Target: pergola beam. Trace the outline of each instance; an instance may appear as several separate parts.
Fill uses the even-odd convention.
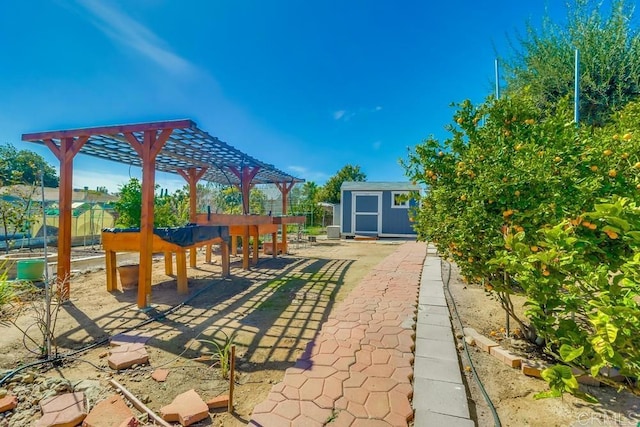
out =
[[[190,217],[189,221],[192,223],[196,223],[197,209],[197,183],[207,171],[207,167],[199,169],[195,168],[190,168],[186,170],[180,169],[176,171],[187,181],[189,187]],[[196,248],[190,248],[190,267],[196,267]],[[210,250],[210,245],[208,247]]]
[[[71,252],[71,211],[73,187],[72,188],[73,170],[73,159],[88,139],[88,136],[73,137],[72,136],[61,138],[59,147],[55,143],[52,137],[44,140],[45,143],[51,150],[60,162],[59,218],[58,245],[57,284],[63,287],[58,289],[59,296],[63,299],[69,298],[70,292]]]
[[[285,216],[287,215],[288,203],[288,195],[293,187],[297,183],[294,181],[289,182],[276,182],[275,185],[280,191],[282,195],[282,215]],[[282,249],[283,253],[288,253],[287,234],[287,226],[284,222],[281,226],[282,244]]]

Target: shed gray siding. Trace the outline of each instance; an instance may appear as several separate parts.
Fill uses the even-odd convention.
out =
[[[399,235],[416,234],[411,225],[408,215],[409,209],[403,208],[392,208],[392,191],[384,191],[382,194],[382,227],[381,234],[394,234]]]
[[[340,210],[342,223],[340,228],[343,235],[368,234],[368,230],[375,230],[372,232],[384,236],[415,236],[416,234],[409,219],[410,208],[402,207],[392,207],[393,194],[397,192],[419,191],[418,187],[408,183],[374,182],[349,182],[342,185]],[[353,225],[354,205],[354,198],[358,202],[357,228]],[[415,207],[418,202],[412,199],[408,201],[410,207]],[[366,212],[378,212],[378,214],[368,218]],[[377,200],[376,193],[380,198],[380,207],[375,201]],[[380,220],[378,225],[377,221],[378,216]]]

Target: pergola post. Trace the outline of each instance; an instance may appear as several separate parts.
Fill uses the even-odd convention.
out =
[[[280,191],[282,195],[282,215],[285,216],[287,215],[288,203],[288,195],[291,190],[296,183],[292,181],[288,182],[274,183]],[[287,236],[287,226],[284,222],[281,226],[282,242],[282,250],[283,254],[288,253]]]
[[[178,169],[178,173],[186,180],[189,185],[190,219],[188,220],[192,223],[196,223],[197,209],[197,183],[209,168],[205,167],[199,170],[195,168],[190,168],[186,170]],[[192,248],[190,251],[190,267],[196,267],[196,249]]]
[[[127,140],[136,151],[142,160],[142,195],[140,241],[140,262],[137,303],[139,308],[146,308],[150,306],[152,267],[152,251],[154,215],[155,181],[155,160],[157,155],[161,150],[172,133],[172,129],[165,129],[159,132],[155,130],[144,130],[143,142],[139,140],[133,133],[129,132],[124,133]]]
[[[54,143],[53,139],[45,139],[44,142],[50,149],[60,162],[59,216],[58,245],[57,281],[58,285],[62,285],[62,289],[58,288],[59,296],[63,299],[68,299],[70,295],[71,249],[71,213],[72,197],[73,159],[78,152],[88,139],[88,136],[81,136],[77,137],[61,137],[59,147]]]
[[[250,211],[250,191],[253,186],[252,180],[256,176],[260,169],[260,166],[251,167],[247,166],[243,166],[241,171],[234,167],[229,167],[230,171],[240,179],[240,184],[238,187],[241,192],[243,208],[243,215],[249,215]],[[250,262],[249,238],[250,234],[249,230],[249,226],[245,226],[242,243],[243,251],[243,269],[248,270]]]

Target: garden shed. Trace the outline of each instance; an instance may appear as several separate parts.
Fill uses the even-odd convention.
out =
[[[410,208],[417,205],[417,195],[421,191],[418,186],[408,182],[344,182],[341,187],[340,225],[341,235],[345,237],[360,235],[365,236],[394,237],[415,237],[416,235],[409,217]]]

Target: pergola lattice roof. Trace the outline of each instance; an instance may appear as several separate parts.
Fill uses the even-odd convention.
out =
[[[153,129],[159,132],[166,129],[174,129],[163,148],[157,155],[155,165],[158,171],[178,174],[180,170],[185,170],[193,168],[200,170],[208,168],[201,179],[211,182],[232,185],[240,185],[240,179],[231,169],[241,170],[245,167],[259,168],[258,172],[252,180],[253,184],[284,183],[282,182],[296,183],[304,181],[256,159],[198,128],[194,121],[188,119],[162,122],[111,126],[24,134],[22,140],[46,145],[46,140],[60,147],[62,138],[89,136],[88,140],[80,149],[79,153],[135,166],[142,167],[142,160],[126,138],[125,133],[132,133],[138,140],[142,140],[145,130]]]

